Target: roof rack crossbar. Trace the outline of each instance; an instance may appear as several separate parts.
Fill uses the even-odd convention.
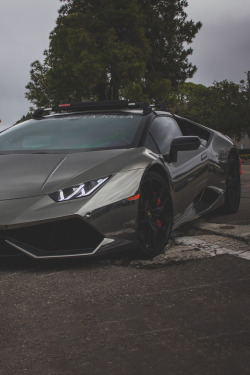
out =
[[[73,103],[61,104],[54,106],[51,108],[39,108],[33,113],[33,118],[37,119],[41,118],[44,112],[47,111],[58,112],[65,111],[69,112],[74,111],[82,111],[97,110],[120,109],[142,109],[144,115],[149,114],[152,110],[151,106],[146,103],[142,102],[138,102],[132,103],[126,100],[117,100],[115,101],[109,101],[89,102]]]
[[[155,108],[161,111],[168,112],[169,112],[169,110],[166,104],[162,103],[158,103],[160,104],[155,104]]]
[[[42,117],[42,113],[43,114],[45,109],[43,108],[39,108],[35,110],[32,117],[35,119]]]

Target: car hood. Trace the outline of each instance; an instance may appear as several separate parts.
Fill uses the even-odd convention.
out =
[[[110,150],[74,153],[68,154],[20,154],[0,155],[0,200],[22,198],[48,194],[63,188],[73,186],[89,180],[107,176],[118,171],[127,164],[129,169],[129,160],[132,162],[138,158],[138,149],[134,149],[120,150]]]

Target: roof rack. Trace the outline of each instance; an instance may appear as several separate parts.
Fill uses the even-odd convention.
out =
[[[163,104],[156,104],[154,105],[155,109],[160,111],[169,112],[169,110],[166,104],[162,103]]]
[[[78,111],[101,110],[112,109],[142,109],[144,115],[148,114],[152,112],[152,108],[149,104],[142,102],[138,102],[132,103],[126,100],[118,100],[114,101],[109,101],[89,102],[75,103],[61,104],[54,106],[51,108],[39,108],[34,112],[33,117],[34,119],[38,119],[43,117],[43,112],[60,112],[65,111],[69,112],[73,111],[77,112]]]

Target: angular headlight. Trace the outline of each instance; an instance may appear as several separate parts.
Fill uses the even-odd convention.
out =
[[[74,199],[88,196],[92,193],[106,181],[109,177],[104,177],[106,178],[101,178],[97,180],[94,180],[88,181],[80,185],[74,186],[75,187],[66,188],[50,194],[50,197],[57,202],[60,202]]]

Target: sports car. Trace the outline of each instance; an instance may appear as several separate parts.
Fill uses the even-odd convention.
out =
[[[0,195],[0,252],[4,255],[23,253],[34,258],[46,258],[92,256],[122,249],[134,249],[149,258],[163,252],[173,230],[185,223],[220,206],[232,214],[238,210],[240,201],[240,160],[235,146],[232,140],[216,131],[171,113],[163,106],[153,106],[143,103],[132,103],[122,100],[116,101],[63,104],[50,108],[40,108],[35,111],[32,119],[11,127],[0,134],[0,168],[1,172]]]

